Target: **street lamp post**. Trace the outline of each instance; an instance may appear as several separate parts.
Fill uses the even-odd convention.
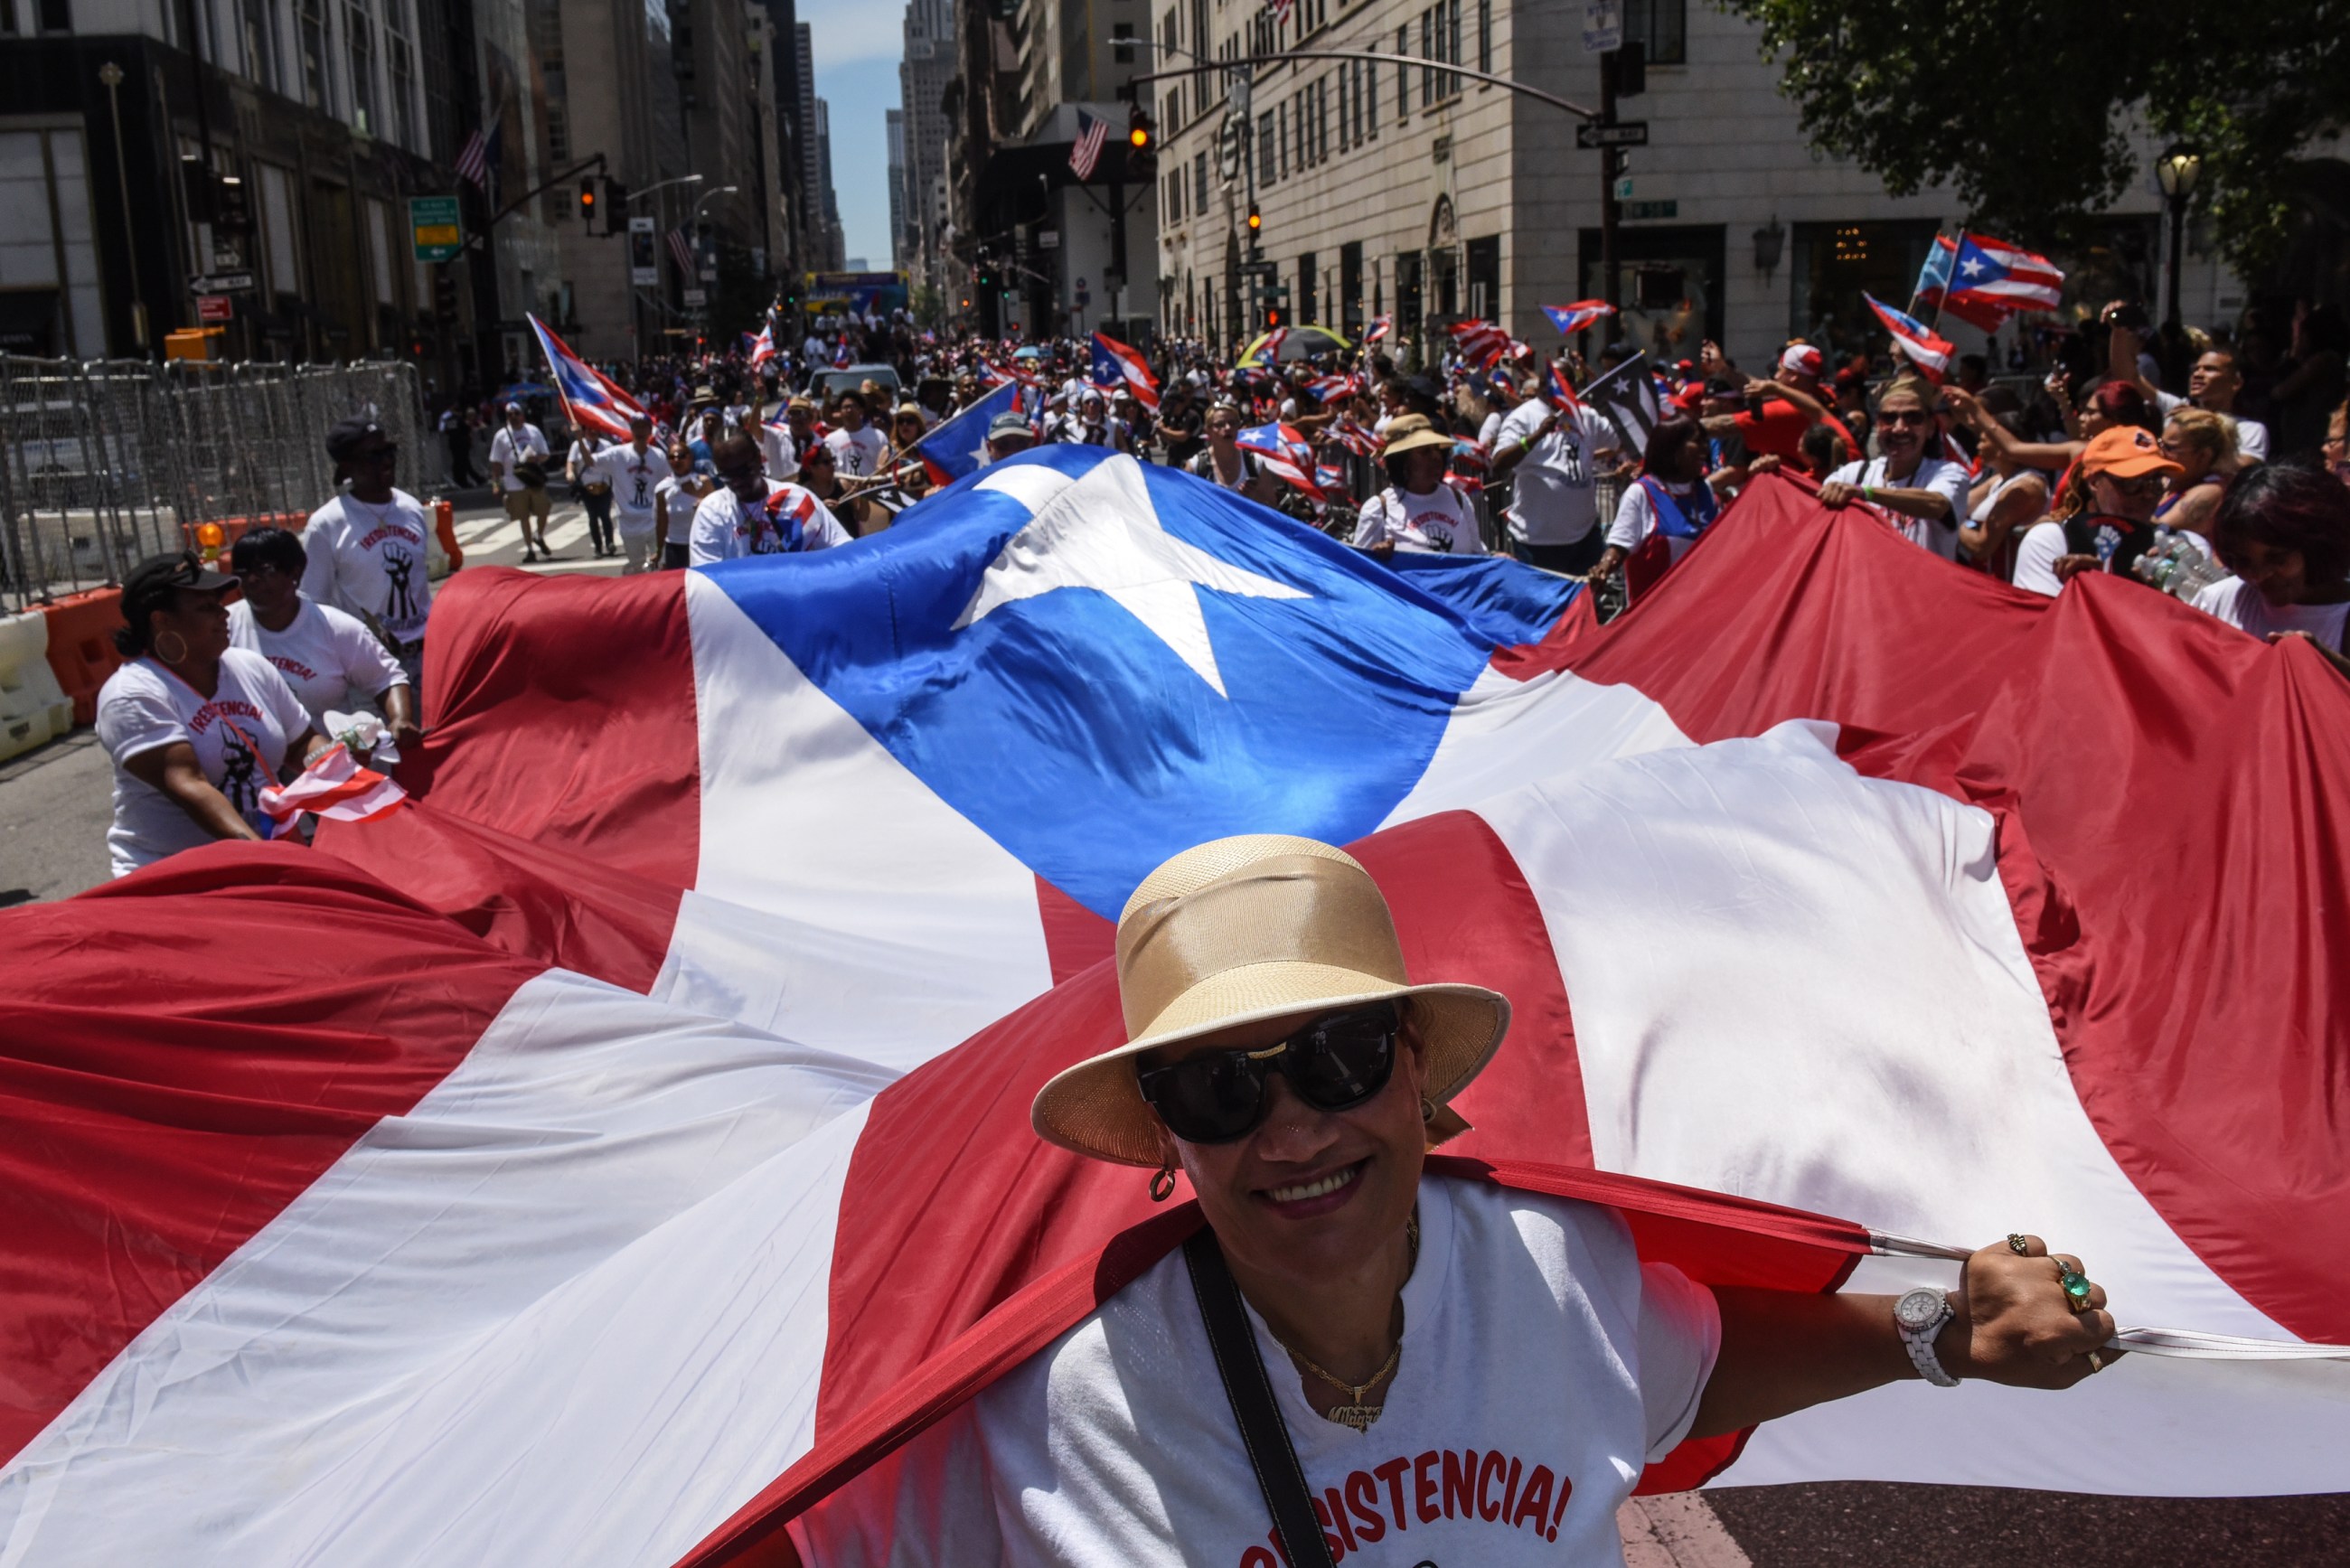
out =
[[[125,78],[121,67],[110,59],[100,66],[98,77],[108,90],[118,173],[118,186],[123,210],[125,251],[130,274],[131,322],[134,342],[144,352],[149,347],[149,319],[140,277],[137,249],[138,242],[127,178],[127,167],[119,108],[119,88]]]
[[[2169,224],[2168,269],[2165,334],[2175,336],[2181,322],[2180,297],[2183,234],[2188,205],[2199,180],[2201,159],[2200,151],[2187,143],[2174,143],[2159,156],[2156,167],[2158,181],[2168,205]]]

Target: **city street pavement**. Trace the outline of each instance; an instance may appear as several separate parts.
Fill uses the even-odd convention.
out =
[[[2017,1563],[2058,1558],[2069,1568],[2169,1568],[2188,1564],[2253,1568],[2303,1568],[2350,1563],[2350,1496],[2225,1500],[2137,1500],[1967,1488],[1844,1484],[1731,1489],[1693,1496],[1634,1500],[1618,1516],[1629,1568],[1874,1568],[1895,1561],[1908,1568],[2007,1568]],[[108,879],[103,837],[109,819],[109,768],[91,732],[85,730],[0,766],[0,906],[63,898]],[[520,534],[484,489],[456,493],[456,530],[468,570],[492,565],[522,566]],[[547,533],[557,559],[525,568],[541,574],[619,574],[619,562],[589,555],[584,511],[558,503]]]

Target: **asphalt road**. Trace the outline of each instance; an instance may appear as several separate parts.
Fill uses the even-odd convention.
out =
[[[2337,1568],[2350,1564],[2350,1495],[2237,1500],[2144,1500],[1958,1488],[1842,1483],[1794,1487],[1730,1489],[1703,1494],[1713,1513],[1755,1568],[2002,1568],[2046,1563],[2074,1568]],[[0,906],[63,898],[108,879],[103,839],[110,816],[110,769],[89,731],[82,732],[0,765]],[[460,496],[457,531],[468,566],[522,564],[519,534],[481,491]],[[619,562],[588,554],[584,513],[558,505],[548,534],[557,559],[526,570],[617,575]],[[1723,1557],[1666,1541],[1679,1568],[1713,1568]]]

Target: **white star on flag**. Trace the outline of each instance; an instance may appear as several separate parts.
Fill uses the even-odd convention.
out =
[[[1970,277],[1978,275],[1983,271],[1983,263],[1980,258],[1969,257],[1963,265],[1962,269]]]
[[[1002,606],[1066,588],[1091,588],[1105,594],[1130,613],[1219,694],[1228,698],[1199,600],[1198,587],[1257,598],[1305,599],[1313,595],[1224,562],[1166,533],[1150,499],[1140,465],[1133,457],[1112,453],[1076,481],[1050,483],[1064,477],[1040,464],[997,470],[983,484],[1017,495],[1035,510],[1032,521],[1006,541],[953,628],[968,628]]]

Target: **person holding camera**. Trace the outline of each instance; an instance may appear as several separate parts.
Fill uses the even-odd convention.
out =
[[[551,507],[547,493],[547,465],[552,451],[543,431],[526,421],[521,403],[509,400],[504,406],[505,422],[492,439],[489,460],[494,482],[499,485],[506,515],[521,526],[526,562],[554,558],[545,533]]]

